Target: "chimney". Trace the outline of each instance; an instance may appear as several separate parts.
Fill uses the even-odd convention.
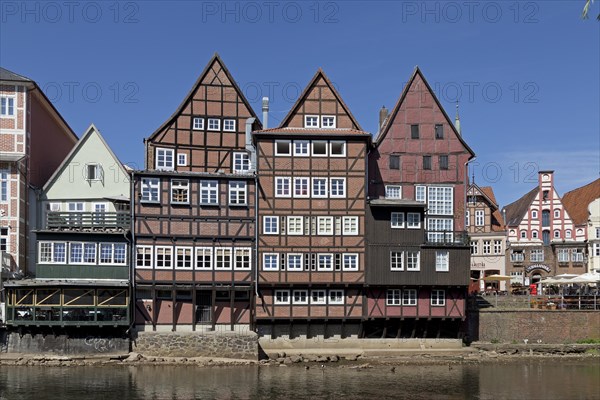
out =
[[[379,112],[379,131],[381,131],[381,129],[388,116],[388,110],[383,105]]]
[[[267,97],[263,97],[262,99],[262,103],[263,123],[263,129],[268,129],[268,122],[269,102],[269,98]]]
[[[455,126],[456,130],[460,136],[461,134],[462,136],[461,129],[459,113],[459,104],[457,99],[456,107]]]

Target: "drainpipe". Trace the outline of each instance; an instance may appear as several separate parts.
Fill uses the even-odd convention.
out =
[[[131,322],[128,331],[134,327],[135,323],[135,281],[134,277],[135,259],[135,223],[134,219],[135,201],[135,192],[134,188],[135,182],[135,171],[132,171],[130,178],[130,220],[131,244],[130,249],[129,286],[131,290],[130,297],[130,314]]]
[[[269,98],[267,97],[263,97],[262,99],[262,103],[263,123],[263,129],[268,129],[268,122],[269,102]]]
[[[254,230],[255,239],[254,250],[254,263],[255,269],[254,274],[255,288],[255,296],[258,297],[258,220],[258,185],[257,162],[256,149],[252,140],[252,127],[256,119],[253,117],[246,119],[245,136],[245,148],[250,154],[250,168],[254,175],[255,192],[254,207],[254,215],[255,219]]]

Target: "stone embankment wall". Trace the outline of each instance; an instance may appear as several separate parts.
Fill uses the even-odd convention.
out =
[[[475,341],[509,343],[513,342],[522,343],[526,340],[530,343],[571,343],[585,339],[600,339],[600,311],[578,311],[532,310],[479,310],[479,312],[470,312],[469,317],[469,334],[471,339]]]
[[[242,333],[238,332],[204,332],[200,333],[192,332],[139,332],[133,341],[132,350],[146,356],[169,357],[211,357],[245,359],[258,360],[258,336],[253,332]]]
[[[90,336],[84,337],[73,337],[66,335],[38,334],[26,334],[22,335],[14,332],[6,332],[0,335],[0,352],[11,353],[36,354],[77,355],[100,354],[109,354],[128,353],[130,342],[128,338]]]

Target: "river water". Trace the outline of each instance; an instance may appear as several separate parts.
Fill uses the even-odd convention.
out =
[[[287,367],[215,367],[211,368],[176,366],[55,367],[31,366],[0,366],[0,400],[113,400],[142,399],[146,400],[221,399],[408,399],[545,399],[600,399],[600,360],[587,360],[579,361],[546,360],[466,365],[400,365],[392,372],[390,366],[381,365],[361,370],[330,364],[323,368],[313,363],[307,371],[304,364]]]

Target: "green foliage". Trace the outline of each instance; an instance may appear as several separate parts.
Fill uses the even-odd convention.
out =
[[[588,338],[584,339],[581,339],[576,341],[577,344],[600,344],[600,338]]]
[[[496,344],[500,343],[499,339],[495,338],[493,338],[492,340],[491,338],[491,342],[492,344]]]

